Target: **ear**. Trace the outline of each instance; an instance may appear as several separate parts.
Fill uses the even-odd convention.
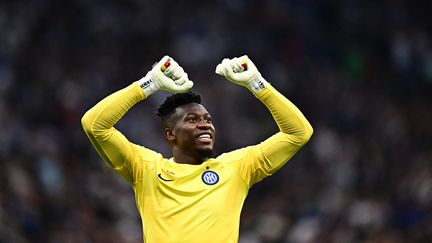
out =
[[[170,128],[164,128],[164,134],[165,138],[169,141],[167,142],[173,142],[176,138],[175,134],[174,134],[172,129]]]

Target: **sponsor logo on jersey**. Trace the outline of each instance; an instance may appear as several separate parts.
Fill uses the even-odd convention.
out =
[[[205,184],[209,185],[213,185],[219,182],[219,177],[217,173],[213,171],[205,171],[202,175],[202,180]]]

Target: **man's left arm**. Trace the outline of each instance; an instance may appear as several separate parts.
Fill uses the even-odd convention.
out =
[[[313,132],[312,126],[297,107],[268,83],[267,83],[262,91],[256,94],[257,98],[262,101],[269,110],[278,126],[280,131],[263,142],[254,147],[254,151],[260,162],[261,169],[263,174],[262,178],[272,174],[282,166],[304,145],[308,142]]]
[[[239,58],[225,59],[217,66],[216,73],[224,76],[229,80],[235,83],[246,87],[268,108],[272,115],[280,130],[279,132],[257,145],[249,148],[246,156],[248,161],[257,161],[255,162],[244,164],[241,169],[249,186],[272,174],[286,163],[310,138],[313,132],[312,126],[297,107],[267,82],[261,75],[253,63],[246,55]]]

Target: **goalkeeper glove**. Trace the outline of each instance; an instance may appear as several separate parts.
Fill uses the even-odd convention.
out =
[[[144,77],[138,81],[139,85],[143,89],[146,96],[147,97],[159,90],[164,90],[175,93],[183,93],[187,91],[193,87],[193,82],[189,79],[187,74],[179,64],[174,60],[168,56],[164,56],[159,62],[152,67],[151,71],[148,72],[145,77]]]
[[[235,57],[231,59],[225,58],[221,63],[217,65],[215,72],[220,75],[223,76],[230,81],[234,83],[248,88],[252,92],[256,95],[266,86],[267,82],[261,75],[252,61],[247,57],[249,56],[245,55],[241,57]]]

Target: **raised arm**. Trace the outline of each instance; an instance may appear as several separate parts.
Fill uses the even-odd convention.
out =
[[[295,144],[301,147],[309,140],[313,133],[313,129],[311,125],[301,112],[295,105],[268,83],[266,83],[264,89],[260,92],[256,94],[256,97],[268,108],[272,115],[279,128],[281,133],[289,139],[291,143]]]
[[[135,159],[136,153],[138,146],[130,143],[124,135],[113,127],[123,116],[127,111],[137,103],[160,89],[167,90],[173,92],[184,92],[190,89],[194,84],[189,80],[187,75],[179,65],[173,60],[166,55],[159,63],[155,65],[151,71],[139,81],[133,83],[127,87],[116,92],[103,99],[92,108],[86,112],[82,119],[82,125],[84,130],[94,147],[107,164],[114,169],[125,178],[128,182],[132,184],[137,176],[132,163]],[[147,157],[157,156],[154,152],[145,149]],[[169,63],[168,67],[164,71],[160,70],[165,63]]]
[[[89,139],[94,147],[107,164],[121,174],[127,181],[132,182],[131,169],[128,167],[126,162],[131,160],[133,156],[133,146],[122,133],[113,127],[123,116],[129,109],[137,103],[145,98],[144,93],[137,81],[127,87],[112,94],[105,98],[85,113],[85,114],[82,118],[82,126]]]
[[[310,138],[313,132],[313,128],[297,107],[267,82],[261,75],[253,63],[246,55],[239,58],[225,59],[218,66],[216,70],[217,73],[224,76],[229,80],[237,84],[247,87],[269,110],[278,126],[280,131],[258,145],[249,147],[235,152],[232,155],[242,161],[239,166],[241,175],[250,186],[254,183],[272,174],[286,163]]]

